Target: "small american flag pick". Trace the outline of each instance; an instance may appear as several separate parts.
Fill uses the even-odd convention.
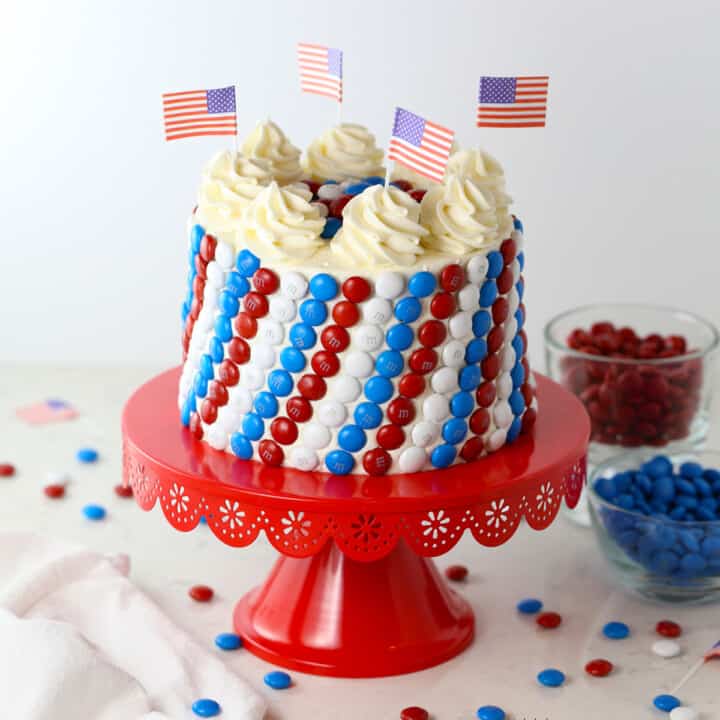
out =
[[[235,86],[221,88],[170,93],[163,94],[163,115],[165,131],[165,137],[167,141],[200,136],[224,135],[235,136],[237,131]]]
[[[705,654],[704,658],[707,662],[712,659],[720,659],[720,640],[711,647],[709,651]]]
[[[484,76],[480,78],[477,114],[477,126],[510,128],[525,127],[545,127],[549,76],[492,77]]]
[[[16,416],[20,419],[29,424],[38,425],[73,419],[78,415],[77,411],[71,406],[62,400],[54,399],[53,399],[16,409]]]
[[[454,131],[438,125],[408,111],[398,107],[395,114],[395,119],[387,159],[394,160],[435,181],[441,182],[444,176],[454,137]]]
[[[341,50],[319,45],[304,43],[299,43],[297,47],[300,76],[300,83],[302,92],[327,96],[341,103],[343,94],[343,72],[342,62],[343,54]]]

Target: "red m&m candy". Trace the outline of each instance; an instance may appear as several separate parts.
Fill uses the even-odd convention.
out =
[[[493,382],[482,382],[476,392],[476,399],[478,404],[482,407],[489,407],[493,402],[496,396],[496,388]]]
[[[466,580],[468,573],[468,568],[462,565],[451,565],[445,569],[445,574],[447,578],[455,582],[460,582]]]
[[[498,325],[493,327],[487,335],[487,349],[489,353],[496,353],[501,348],[504,341],[504,332],[503,327]]]
[[[380,446],[388,450],[396,449],[401,446],[405,439],[405,432],[397,425],[385,425],[380,428],[377,433],[377,441]]]
[[[497,354],[491,354],[484,358],[481,363],[481,369],[483,377],[487,380],[494,380],[497,376],[500,370],[500,361]]]
[[[444,324],[437,320],[428,320],[419,328],[418,337],[422,345],[429,348],[436,347],[442,343],[446,338],[447,334],[447,330]]]
[[[434,369],[437,363],[438,357],[436,352],[429,348],[423,348],[413,352],[410,358],[409,363],[410,368],[415,372],[421,374],[425,374]]]
[[[194,585],[188,591],[188,595],[197,602],[208,602],[214,597],[214,592],[211,587],[204,585]]]
[[[363,455],[363,466],[366,472],[371,475],[382,475],[388,472],[392,462],[391,457],[388,452],[380,448],[374,448]]]
[[[15,475],[15,468],[12,464],[8,463],[0,463],[0,477],[9,477]]]
[[[257,292],[250,292],[245,295],[243,302],[245,310],[252,318],[260,318],[266,315],[269,307],[267,298],[263,295]]]
[[[661,636],[673,638],[678,637],[682,634],[682,630],[681,626],[674,622],[669,620],[660,620],[656,626],[656,632]]]
[[[611,673],[614,666],[610,661],[603,659],[595,659],[588,662],[585,666],[586,673],[596,677],[604,677]]]
[[[298,382],[298,390],[303,397],[312,400],[317,400],[321,398],[325,395],[327,387],[324,380],[316,375],[307,374],[302,376]]]
[[[429,720],[429,715],[428,711],[421,707],[417,706],[410,706],[403,709],[400,714],[400,720]]]
[[[342,213],[346,205],[355,197],[351,195],[342,195],[330,201],[329,208],[329,214],[333,217],[340,219],[342,218]]]
[[[545,629],[555,629],[561,624],[562,618],[557,612],[543,612],[538,615],[535,622],[541,627]]]
[[[338,357],[335,353],[326,351],[319,351],[312,357],[311,364],[314,371],[321,377],[327,377],[334,376],[339,370],[340,366]]]
[[[416,397],[424,391],[426,383],[424,378],[420,375],[413,373],[409,373],[402,377],[400,380],[398,388],[401,395],[410,398]]]
[[[484,408],[478,408],[471,416],[469,425],[472,432],[478,435],[483,435],[488,429],[490,425],[490,416],[488,411]]]
[[[265,268],[260,268],[255,273],[253,277],[253,284],[256,290],[263,295],[267,295],[276,292],[279,286],[279,280],[277,275],[272,270]]]
[[[238,364],[244,364],[250,359],[250,348],[246,341],[239,337],[233,337],[228,345],[228,354],[231,360]]]
[[[505,294],[509,292],[513,285],[513,281],[514,279],[512,270],[508,267],[505,267],[496,281],[498,291],[502,294]]]
[[[62,484],[49,484],[43,488],[43,491],[46,496],[52,499],[58,499],[64,496],[65,492],[65,486]]]
[[[402,426],[406,425],[414,419],[415,415],[415,409],[411,401],[404,397],[399,397],[391,401],[388,407],[387,412],[388,417],[392,423]]]
[[[285,457],[282,449],[275,441],[265,439],[260,442],[258,448],[259,455],[263,462],[269,465],[274,466],[280,465]]]
[[[500,297],[492,304],[492,316],[494,322],[497,326],[505,321],[509,312],[509,304],[506,298]]]
[[[123,498],[129,498],[133,497],[133,491],[132,486],[123,484],[118,484],[114,486],[114,491],[117,496]]]
[[[455,292],[461,288],[465,280],[465,274],[463,268],[457,264],[453,264],[444,268],[440,275],[440,286],[447,292]]]
[[[343,295],[349,300],[354,303],[362,302],[368,298],[371,292],[371,287],[365,278],[354,276],[349,278],[343,283],[342,288]]]
[[[217,245],[217,241],[215,237],[207,233],[202,239],[200,247],[199,255],[206,263],[210,262],[214,258]]]
[[[435,296],[430,303],[430,312],[435,318],[442,319],[448,319],[455,309],[455,301],[452,295],[446,292],[435,294]]]
[[[235,319],[234,323],[235,329],[240,336],[247,339],[253,338],[256,335],[258,327],[256,319],[246,312],[240,312]]]
[[[342,352],[347,348],[350,342],[349,334],[345,328],[338,324],[326,327],[321,334],[321,343],[326,350],[334,352]]]
[[[475,436],[467,440],[463,446],[460,455],[466,461],[470,462],[478,458],[484,447],[482,437]]]
[[[298,436],[298,429],[296,424],[290,419],[281,417],[277,417],[272,422],[270,427],[273,438],[279,442],[279,443],[287,445],[295,442]]]
[[[200,440],[203,436],[203,430],[200,416],[195,412],[191,414],[190,420],[189,427],[190,432],[194,438]]]
[[[508,238],[501,244],[500,249],[505,265],[509,265],[515,258],[517,254],[517,244],[512,238]]]
[[[303,397],[293,397],[288,400],[286,407],[286,411],[289,417],[296,422],[304,422],[310,419],[313,411],[311,405],[308,400]]]
[[[200,407],[200,416],[205,423],[212,424],[217,418],[217,406],[210,398],[205,398]]]
[[[359,311],[357,307],[354,303],[346,301],[340,301],[333,307],[332,314],[333,319],[339,326],[346,327],[350,327],[356,324],[359,318]]]
[[[226,387],[220,382],[214,380],[209,383],[207,397],[214,402],[216,406],[220,407],[228,403],[229,397]]]
[[[220,364],[218,368],[218,379],[227,387],[234,387],[239,381],[239,370],[233,361],[229,359],[225,359]]]

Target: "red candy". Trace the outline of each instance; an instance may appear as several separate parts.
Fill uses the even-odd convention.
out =
[[[408,398],[400,397],[391,401],[387,409],[387,415],[391,422],[397,425],[403,426],[408,424],[415,418],[415,409],[412,403]]]
[[[387,450],[395,449],[401,446],[405,439],[405,432],[397,425],[385,425],[378,430],[376,439],[379,445],[383,448]]]
[[[234,325],[235,329],[240,336],[247,339],[251,339],[256,335],[258,327],[256,319],[247,313],[245,312],[240,312],[234,320]]]
[[[273,271],[266,268],[260,268],[255,273],[253,277],[253,285],[258,292],[264,295],[268,295],[276,292],[279,286],[279,281],[278,277]]]
[[[225,358],[218,367],[218,379],[227,387],[234,387],[239,381],[239,370],[233,361]]]
[[[207,277],[206,273],[207,261],[203,260],[200,254],[195,256],[194,263],[195,269],[197,274],[203,281]]]
[[[200,440],[203,436],[203,430],[200,417],[196,412],[191,414],[189,425],[190,432],[194,438]]]
[[[326,351],[318,351],[312,358],[311,365],[316,374],[321,377],[327,377],[334,376],[339,370],[340,365],[338,357],[335,353]]]
[[[215,403],[218,408],[228,403],[229,397],[226,387],[220,382],[214,380],[209,383],[207,397]]]
[[[298,382],[298,390],[303,397],[312,400],[318,400],[324,396],[327,388],[324,380],[316,375],[308,374],[302,376]]]
[[[558,613],[552,612],[543,612],[538,615],[536,619],[537,625],[545,629],[555,629],[562,623],[562,617]]]
[[[535,408],[527,408],[522,418],[521,431],[523,434],[531,430],[535,423],[537,418],[537,414]]]
[[[504,331],[502,326],[494,326],[487,335],[487,349],[489,353],[495,353],[501,348],[504,341]]]
[[[415,372],[421,374],[425,374],[433,370],[437,363],[438,357],[436,352],[429,348],[423,348],[413,352],[410,358],[409,363],[410,368]]]
[[[512,270],[509,267],[505,267],[497,279],[496,282],[499,293],[504,294],[508,293],[512,287],[514,278]]]
[[[211,399],[207,398],[203,400],[203,401],[200,407],[200,416],[205,423],[210,424],[214,422],[217,418],[217,406]]]
[[[208,602],[214,597],[214,592],[211,587],[204,585],[194,585],[188,591],[188,595],[197,602]]]
[[[194,296],[198,298],[203,298],[205,286],[207,281],[199,276],[195,276],[193,283],[193,292]]]
[[[244,364],[250,359],[250,347],[241,337],[233,337],[228,345],[228,354],[231,360],[238,364]]]
[[[465,580],[468,574],[468,570],[465,566],[461,565],[451,565],[445,569],[445,574],[448,579],[455,582],[460,582]]]
[[[9,477],[14,475],[16,471],[14,465],[7,463],[0,463],[0,477]]]
[[[444,268],[440,274],[440,286],[447,292],[455,292],[461,288],[465,281],[465,274],[463,268],[457,264],[453,264]]]
[[[266,315],[268,312],[269,307],[267,298],[263,295],[257,292],[248,292],[245,297],[243,303],[246,312],[253,318],[260,318]]]
[[[275,442],[267,439],[260,442],[258,448],[259,455],[262,461],[267,464],[273,466],[277,466],[281,464],[284,458],[284,453],[281,447]]]
[[[286,411],[289,417],[296,422],[304,422],[310,419],[313,411],[311,405],[308,400],[302,397],[293,397],[288,400],[286,407]]]
[[[119,484],[114,486],[114,491],[117,496],[125,499],[133,497],[133,488],[129,485]]]
[[[310,180],[303,180],[302,182],[306,185],[311,192],[315,197],[322,183]]]
[[[426,190],[418,189],[417,190],[413,190],[409,193],[412,198],[418,202],[421,202],[426,193]]]
[[[51,484],[44,487],[43,490],[44,494],[49,498],[54,499],[58,499],[63,497],[65,493],[65,486],[61,484]]]
[[[442,319],[447,319],[455,311],[455,301],[452,295],[446,292],[435,294],[430,304],[430,312],[435,318]]]
[[[359,320],[359,311],[356,305],[352,302],[344,301],[340,301],[333,307],[332,314],[333,319],[337,325],[344,327],[351,327]]]
[[[353,199],[353,195],[342,195],[330,201],[329,208],[329,215],[336,218],[341,219],[342,217],[342,213],[346,205]]]
[[[418,335],[419,340],[422,345],[429,348],[436,347],[444,341],[447,335],[447,330],[444,324],[437,320],[428,320],[420,327]]]
[[[595,659],[588,662],[585,666],[585,670],[587,674],[597,677],[604,677],[608,675],[612,672],[614,666],[610,661],[603,659]]]
[[[403,709],[400,714],[400,720],[429,720],[429,714],[427,710],[417,706],[411,706]]]
[[[298,429],[295,423],[287,418],[277,417],[272,422],[270,428],[273,438],[282,444],[287,445],[295,442],[298,436]]]
[[[398,179],[393,181],[393,185],[402,190],[408,192],[413,189],[413,185],[407,180]]]
[[[512,238],[508,238],[501,244],[500,249],[505,265],[510,265],[515,258],[517,254],[517,244]]]
[[[207,263],[211,261],[214,258],[217,245],[217,241],[215,237],[207,233],[202,239],[199,252],[200,257]]]
[[[388,452],[380,448],[374,448],[363,455],[363,466],[366,472],[371,475],[384,475],[389,469],[392,463],[392,459]]]
[[[682,627],[673,621],[663,620],[658,622],[655,629],[658,634],[665,637],[674,638],[679,637],[682,633]]]
[[[461,450],[460,455],[466,461],[470,462],[478,458],[484,448],[482,438],[475,436],[477,437],[472,437],[466,441]]]
[[[509,311],[509,304],[506,298],[500,297],[492,304],[492,314],[493,320],[496,325],[502,324],[507,318]]]
[[[343,283],[342,288],[343,295],[349,300],[354,303],[362,302],[368,298],[371,292],[371,288],[368,282],[363,277],[354,276],[349,278]]]
[[[411,373],[401,377],[398,388],[401,395],[410,398],[418,397],[424,390],[426,385],[425,380],[421,375]]]
[[[484,358],[481,363],[481,370],[483,377],[487,380],[494,380],[500,372],[500,361],[497,354],[491,354]]]
[[[338,353],[344,351],[348,346],[350,342],[349,334],[345,328],[339,325],[335,325],[326,327],[321,334],[321,343],[326,350]]]
[[[488,411],[484,408],[479,408],[471,415],[469,425],[473,433],[477,435],[483,435],[488,429],[490,425],[490,416]]]
[[[489,407],[495,399],[496,395],[496,389],[494,383],[490,382],[482,382],[476,391],[476,399],[478,404],[482,407]]]

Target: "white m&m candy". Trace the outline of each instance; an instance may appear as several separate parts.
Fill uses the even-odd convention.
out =
[[[458,340],[452,340],[445,345],[442,352],[443,363],[451,368],[459,368],[465,365],[465,345]]]
[[[449,319],[449,329],[452,337],[458,339],[466,338],[472,331],[472,315],[466,311],[461,311]]]
[[[215,449],[219,450],[223,450],[227,447],[228,436],[223,427],[213,424],[207,430],[205,436],[209,445]]]
[[[506,443],[507,433],[505,429],[498,429],[493,432],[487,442],[487,449],[491,452],[497,451],[499,449]]]
[[[347,419],[347,410],[341,402],[331,399],[327,399],[318,404],[316,412],[316,416],[319,422],[328,427],[338,427]]]
[[[656,641],[652,646],[652,652],[659,656],[667,659],[676,657],[681,654],[681,648],[679,644],[672,640],[667,639]]]
[[[479,306],[479,292],[477,287],[471,284],[467,284],[458,294],[458,302],[461,310],[465,311],[474,312],[478,310]]]
[[[433,422],[421,421],[414,426],[411,435],[413,443],[419,447],[426,447],[433,443],[439,436],[441,427]]]
[[[504,400],[497,403],[493,411],[493,418],[497,427],[503,429],[508,428],[511,424],[513,420],[513,415],[512,410],[508,402]]]
[[[218,289],[223,287],[225,283],[225,272],[217,261],[211,261],[206,268],[207,280],[209,284]]]
[[[365,351],[371,352],[381,347],[384,342],[384,335],[381,329],[375,325],[362,325],[353,331],[353,341],[356,346]]]
[[[278,345],[283,341],[285,333],[284,327],[277,321],[266,317],[260,320],[258,324],[257,337],[258,341],[268,343],[272,345]]]
[[[374,297],[365,303],[362,310],[365,321],[379,325],[385,325],[389,320],[392,315],[392,307],[389,301],[380,297]]]
[[[474,255],[468,263],[467,268],[468,279],[475,285],[481,285],[486,278],[488,267],[488,262],[486,256],[482,255]]]
[[[457,370],[451,367],[443,367],[434,373],[431,380],[432,389],[437,393],[446,394],[458,388]]]
[[[351,351],[343,356],[341,361],[344,372],[354,377],[364,378],[370,376],[374,369],[374,360],[367,352],[361,351]]]
[[[497,393],[497,397],[502,400],[507,400],[513,392],[513,382],[510,374],[505,371],[498,379],[496,383]]]
[[[434,422],[440,422],[446,418],[449,414],[449,401],[443,395],[437,394],[433,394],[425,399],[422,406],[424,418]]]
[[[356,378],[346,375],[341,375],[336,378],[334,383],[330,386],[330,396],[334,399],[342,403],[354,402],[359,396],[362,388],[359,382]]]
[[[403,291],[405,282],[403,276],[396,272],[386,271],[380,273],[375,280],[375,288],[376,294],[382,298],[393,299],[400,295]]]
[[[514,348],[508,344],[503,348],[501,356],[501,364],[502,370],[507,371],[512,370],[516,362],[516,354]]]
[[[414,473],[420,471],[426,463],[427,459],[427,453],[420,447],[411,447],[404,450],[399,456],[398,463],[400,470],[405,473]]]
[[[296,316],[296,304],[290,299],[281,295],[275,295],[270,299],[269,309],[270,315],[274,320],[283,323],[291,322]]]
[[[265,374],[262,368],[253,363],[248,363],[242,367],[240,381],[244,387],[250,390],[258,390],[264,384]]]
[[[229,402],[241,413],[246,413],[251,410],[253,402],[253,395],[248,389],[239,385],[229,389]]]
[[[281,293],[288,298],[292,300],[297,300],[303,298],[307,293],[308,287],[308,283],[304,276],[297,272],[292,271],[282,273],[280,283],[281,289]]]
[[[291,466],[307,472],[315,469],[319,462],[317,454],[311,449],[306,447],[296,446],[290,451],[289,462]]]
[[[255,343],[252,348],[252,360],[255,365],[265,370],[272,368],[276,360],[276,352],[268,343]]]
[[[318,450],[324,448],[329,444],[331,437],[330,431],[325,426],[315,422],[310,422],[303,426],[302,439],[304,445],[314,450]]]
[[[229,244],[222,241],[218,241],[215,252],[214,260],[225,270],[229,270],[233,266],[235,258],[235,252]]]

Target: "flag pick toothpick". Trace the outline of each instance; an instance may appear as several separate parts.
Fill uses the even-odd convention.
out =
[[[715,659],[720,659],[720,641],[718,641],[695,663],[691,667],[679,682],[670,692],[674,695],[709,661]]]
[[[336,100],[338,104],[338,124],[340,123],[343,94],[343,54],[340,49],[309,43],[298,43],[297,49],[301,91],[305,93],[322,95]]]
[[[222,87],[224,88],[167,93],[162,95],[165,136],[166,141],[202,136],[233,136],[237,139],[237,122],[235,86]]]
[[[427,120],[420,116],[401,108],[397,107],[388,153],[388,159],[402,164],[418,173],[435,181],[442,182],[453,143],[454,131]],[[387,168],[385,184],[387,186],[391,168]]]
[[[546,117],[549,76],[530,76],[502,77],[484,76],[480,78],[476,121],[478,127],[518,128],[527,127],[545,127]]]

